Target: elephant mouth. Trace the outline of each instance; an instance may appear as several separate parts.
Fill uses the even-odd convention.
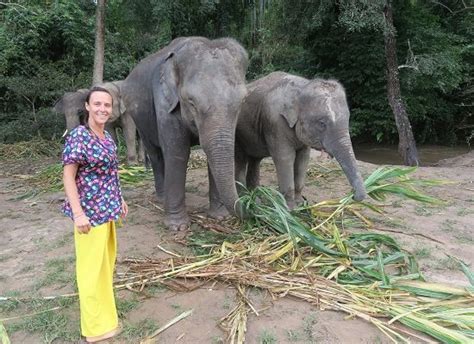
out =
[[[321,142],[319,141],[313,141],[310,146],[312,148],[318,150],[323,151],[325,150]]]

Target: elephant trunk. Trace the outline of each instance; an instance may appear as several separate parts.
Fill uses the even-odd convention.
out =
[[[71,130],[80,124],[79,115],[75,112],[68,111],[65,116],[66,120],[66,126],[69,131]]]
[[[241,218],[244,217],[243,211],[238,201],[238,196],[235,181],[234,152],[235,144],[235,137],[231,128],[213,128],[210,136],[208,130],[207,135],[201,135],[201,145],[208,158],[208,163],[218,191],[220,199],[229,212]]]
[[[328,143],[325,147],[330,154],[336,158],[341,167],[354,190],[354,199],[357,201],[361,201],[367,196],[363,181],[363,180],[358,169],[351,141],[349,135],[343,135],[343,136]]]

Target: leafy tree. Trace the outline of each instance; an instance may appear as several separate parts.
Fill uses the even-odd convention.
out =
[[[351,132],[354,140],[392,143],[399,141],[397,126],[387,98],[386,59],[384,36],[385,30],[383,7],[387,0],[344,0],[338,1],[320,0],[108,0],[106,9],[104,71],[105,81],[123,79],[141,59],[165,46],[174,38],[187,35],[199,35],[211,38],[229,36],[237,39],[248,49],[250,60],[248,81],[276,70],[281,70],[311,78],[317,77],[336,78],[345,85],[351,110]],[[94,22],[96,7],[93,0],[68,1],[17,0],[0,3],[0,141],[25,139],[35,135],[49,137],[60,135],[61,118],[53,116],[48,110],[63,92],[90,86],[94,59]],[[396,52],[401,98],[405,105],[417,143],[438,143],[451,144],[474,137],[472,109],[474,102],[473,70],[474,10],[463,0],[400,0],[393,3],[393,23],[396,29]],[[43,122],[56,121],[50,125],[57,133],[46,131]]]
[[[0,51],[0,97],[1,101],[0,116],[0,140],[5,141],[25,140],[35,135],[57,136],[61,133],[46,132],[39,129],[38,123],[43,123],[41,116],[47,113],[46,109],[50,108],[65,90],[75,89],[90,83],[90,69],[92,36],[85,29],[92,27],[89,13],[77,3],[68,1],[58,1],[51,3],[36,1],[21,1],[4,5],[1,12],[0,45],[5,48]],[[50,128],[56,128],[55,124],[51,123]],[[57,122],[63,120],[58,117]]]

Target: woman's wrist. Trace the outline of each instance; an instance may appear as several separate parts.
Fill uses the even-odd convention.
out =
[[[82,216],[85,216],[85,213],[83,211],[80,211],[76,212],[72,212],[73,217],[74,219]]]

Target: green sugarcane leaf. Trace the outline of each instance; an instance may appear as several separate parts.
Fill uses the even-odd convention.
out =
[[[9,344],[11,343],[6,330],[2,322],[0,322],[0,339],[2,344]]]

